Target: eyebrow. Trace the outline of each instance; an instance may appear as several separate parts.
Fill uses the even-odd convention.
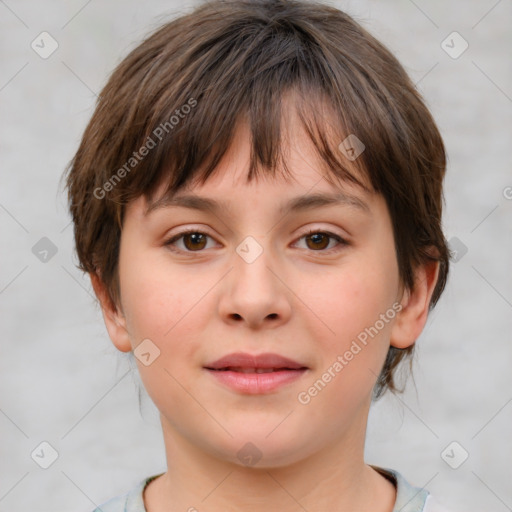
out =
[[[371,213],[370,207],[359,197],[342,192],[333,194],[319,193],[299,196],[291,199],[280,207],[279,214],[284,215],[326,206],[334,205],[351,207],[367,214]],[[145,215],[149,215],[153,211],[169,207],[183,207],[203,211],[211,211],[214,213],[229,212],[229,208],[226,204],[210,198],[193,195],[180,195],[168,196],[166,195],[151,204],[146,210]]]

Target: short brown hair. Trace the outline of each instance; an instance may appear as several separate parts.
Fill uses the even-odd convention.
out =
[[[229,147],[237,122],[246,121],[251,129],[251,157],[248,181],[261,169],[274,175],[278,166],[288,172],[281,151],[282,99],[291,92],[299,99],[293,104],[329,175],[364,186],[351,170],[360,169],[375,191],[384,196],[391,216],[401,283],[407,288],[414,288],[414,266],[433,259],[440,262],[440,272],[429,308],[436,304],[445,286],[449,267],[449,253],[441,226],[443,194],[442,189],[446,160],[442,138],[427,107],[402,66],[387,49],[348,15],[333,7],[311,1],[289,0],[214,0],[202,4],[189,13],[162,26],[129,54],[114,71],[98,99],[96,109],[86,129],[77,152],[67,169],[67,187],[80,269],[100,276],[114,305],[119,303],[118,257],[125,205],[143,194],[150,203],[159,185],[167,181],[167,192],[174,193],[193,179],[205,183]],[[376,399],[387,389],[397,391],[393,373],[402,359],[412,353],[414,345],[403,350],[391,347],[373,393]],[[366,146],[364,151],[354,162],[339,150],[340,143],[352,133]],[[328,105],[329,116],[320,117],[321,105]]]

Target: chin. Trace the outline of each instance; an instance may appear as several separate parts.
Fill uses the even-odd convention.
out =
[[[279,434],[275,431],[269,435],[270,429],[255,429],[253,426],[236,434],[232,432],[233,438],[225,439],[223,446],[216,444],[214,448],[217,457],[240,467],[250,469],[269,469],[289,466],[306,458],[314,452],[316,447],[311,442],[283,428]]]

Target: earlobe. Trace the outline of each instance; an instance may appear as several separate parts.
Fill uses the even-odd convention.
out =
[[[415,281],[413,290],[405,290],[401,303],[403,307],[397,316],[391,332],[390,344],[394,347],[404,349],[414,344],[420,335],[426,323],[428,317],[430,301],[437,282],[439,271],[439,261],[429,261],[415,268]]]
[[[98,274],[90,273],[91,282],[95,293],[99,301],[101,307],[104,320],[109,336],[112,342],[117,349],[123,352],[130,352],[132,348],[126,325],[126,320],[119,307],[112,302],[104,284]]]

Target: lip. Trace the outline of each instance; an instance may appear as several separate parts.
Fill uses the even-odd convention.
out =
[[[222,384],[236,391],[247,394],[263,394],[272,392],[299,379],[309,368],[300,363],[278,354],[269,353],[254,355],[243,353],[232,353],[204,366],[206,371]]]
[[[238,352],[236,353],[229,354],[209,364],[205,365],[205,368],[216,370],[225,369],[230,367],[245,368],[272,369],[279,369],[283,368],[297,370],[306,367],[300,363],[275,353],[265,353],[257,355],[250,355],[252,354]]]

